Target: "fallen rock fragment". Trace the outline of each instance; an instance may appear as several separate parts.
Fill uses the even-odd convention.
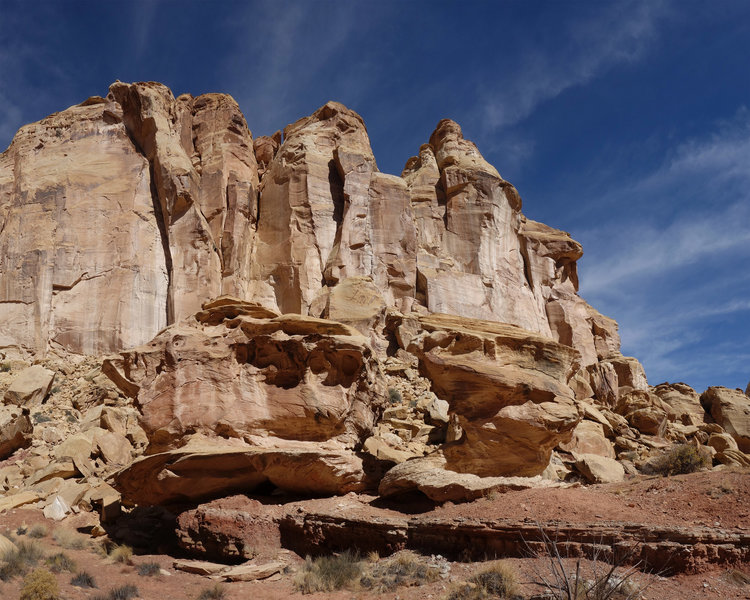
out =
[[[31,443],[32,439],[33,429],[28,409],[24,409],[14,406],[0,406],[0,460],[4,459],[20,448],[28,447]]]
[[[34,365],[21,371],[14,379],[6,391],[4,397],[5,404],[14,404],[18,406],[31,407],[42,403],[50,391],[55,376],[54,372],[47,369],[40,365]]]
[[[617,461],[613,459],[593,454],[583,454],[576,457],[575,467],[589,483],[613,483],[623,481],[625,474],[623,466]]]
[[[718,386],[708,388],[701,396],[700,400],[702,405],[715,421],[728,433],[735,439],[740,450],[746,453],[750,453],[750,398],[740,391]]]

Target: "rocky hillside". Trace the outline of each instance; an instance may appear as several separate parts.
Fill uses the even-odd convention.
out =
[[[443,119],[400,176],[379,173],[362,117],[334,101],[269,137],[253,138],[235,101],[225,94],[177,97],[159,83],[116,83],[105,98],[96,97],[21,129],[0,159],[0,384],[5,406],[0,411],[0,510],[32,504],[60,514],[98,509],[107,520],[117,518],[121,499],[125,506],[193,504],[239,492],[274,489],[313,497],[367,491],[398,499],[416,491],[436,502],[473,500],[492,491],[564,485],[568,481],[604,482],[655,469],[673,443],[686,444],[703,464],[750,465],[750,400],[743,391],[712,387],[701,395],[682,383],[650,387],[639,361],[621,355],[616,323],[579,297],[576,263],[583,250],[568,234],[524,217],[518,191],[487,163],[455,122]]]

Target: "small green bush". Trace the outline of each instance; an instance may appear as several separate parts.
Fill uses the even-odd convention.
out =
[[[93,600],[130,600],[138,596],[138,590],[136,586],[131,584],[127,584],[116,588],[114,588],[105,594],[100,594],[94,597]]]
[[[388,391],[390,403],[395,405],[397,404],[401,404],[403,400],[402,396],[400,391],[394,388],[389,388]]]
[[[297,590],[305,594],[319,592],[329,592],[355,585],[363,574],[363,566],[358,554],[347,551],[337,555],[324,556],[313,559],[307,557],[305,563],[295,579],[294,584]]]
[[[45,561],[50,570],[55,573],[59,573],[63,571],[74,572],[76,567],[75,561],[65,554],[66,553],[62,553],[57,553],[50,556]]]
[[[213,586],[203,589],[198,596],[196,600],[223,600],[226,596],[226,592],[224,587],[219,584],[214,584]]]
[[[48,531],[45,525],[41,524],[36,524],[31,527],[28,533],[29,537],[36,539],[41,539],[47,536]]]
[[[10,372],[12,367],[11,366],[10,362],[2,362],[4,363],[0,363],[0,372]]]
[[[96,588],[97,586],[93,577],[89,573],[82,571],[74,575],[71,579],[71,585],[78,587],[87,588]]]
[[[161,566],[155,562],[149,562],[138,565],[137,570],[138,575],[143,576],[154,576],[159,574],[161,570]]]
[[[20,593],[19,600],[57,600],[59,596],[59,588],[56,580],[53,574],[44,569],[36,569],[24,578],[23,584]]]
[[[682,444],[674,446],[652,463],[653,468],[656,473],[667,476],[692,473],[711,466],[711,459],[707,453],[702,453],[697,446],[690,444]]]

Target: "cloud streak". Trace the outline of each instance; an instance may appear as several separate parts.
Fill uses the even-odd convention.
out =
[[[750,259],[750,137],[750,115],[743,106],[733,119],[720,123],[712,134],[680,144],[659,168],[641,178],[622,182],[617,190],[601,201],[602,205],[619,209],[605,226],[578,233],[589,255],[581,262],[581,292],[593,305],[620,321],[624,351],[635,355],[656,379],[688,378],[695,387],[729,383],[745,386],[741,378],[750,376],[741,360],[742,328],[731,324],[745,322],[750,311],[750,275],[745,267]],[[679,216],[661,214],[652,207],[679,207]],[[725,342],[709,341],[720,328]]]
[[[659,22],[666,12],[666,3],[635,1],[602,4],[604,8],[592,17],[567,24],[560,47],[541,49],[531,46],[525,47],[519,69],[508,78],[503,77],[502,84],[483,91],[482,109],[487,123],[491,128],[497,129],[513,125],[528,117],[541,104],[556,97],[568,89],[588,82],[617,65],[631,63],[642,58],[656,39]]]

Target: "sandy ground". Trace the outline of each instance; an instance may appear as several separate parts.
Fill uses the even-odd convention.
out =
[[[638,478],[619,484],[549,490],[529,490],[496,495],[467,504],[433,507],[428,504],[403,507],[393,504],[385,507],[373,497],[365,496],[295,501],[311,510],[344,504],[358,515],[400,514],[407,508],[410,516],[498,519],[532,519],[543,523],[558,520],[576,523],[590,523],[598,521],[621,521],[659,524],[712,526],[741,530],[750,528],[750,471],[726,470],[665,478]],[[71,573],[57,575],[62,598],[70,600],[89,599],[112,588],[129,583],[136,585],[142,600],[192,600],[214,583],[204,577],[175,571],[171,556],[147,554],[133,556],[131,565],[117,563],[90,550],[63,550],[83,570],[95,577],[99,589],[82,589],[70,585]],[[445,598],[452,586],[464,581],[482,567],[482,563],[451,562],[446,578],[414,587],[401,587],[391,591],[379,593],[359,589],[303,595],[293,588],[294,573],[279,576],[278,580],[223,584],[227,600],[277,600],[288,598],[355,599],[386,598],[405,600]],[[704,573],[666,577],[638,572],[632,578],[644,589],[643,598],[661,600],[750,599],[750,564],[718,567]],[[19,509],[0,515],[0,531],[15,532],[19,525],[45,522],[49,534],[38,541],[49,555],[61,551],[52,534],[54,530],[66,526],[46,521],[39,511]],[[529,583],[549,571],[547,559],[507,559],[518,572],[524,597],[528,598],[541,589]],[[18,599],[21,580],[17,578],[0,583],[0,599]],[[156,562],[168,573],[150,577],[137,575],[137,566],[147,562]],[[585,561],[584,568],[591,568],[591,562]]]

